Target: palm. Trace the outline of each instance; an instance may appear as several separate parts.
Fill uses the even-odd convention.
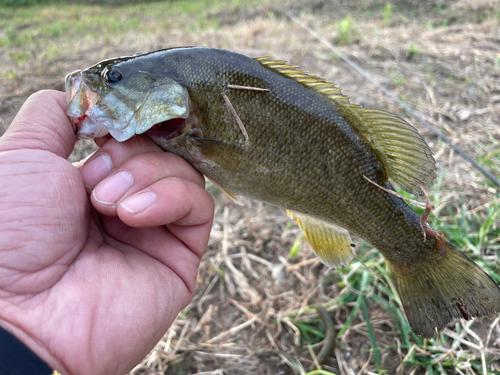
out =
[[[74,374],[103,374],[124,373],[140,360],[161,337],[180,311],[190,300],[194,291],[197,268],[207,240],[211,219],[205,219],[191,227],[182,222],[182,216],[164,219],[166,226],[147,227],[148,215],[138,218],[115,207],[110,216],[102,215],[113,208],[89,201],[79,170],[62,157],[48,151],[30,149],[0,153],[0,304],[0,322],[13,330],[43,357],[48,353],[54,359],[53,363],[62,367],[59,371]],[[149,153],[145,163],[139,151],[130,152],[131,161],[121,164],[132,171],[136,168],[149,168],[152,158],[170,158],[189,174],[186,178],[199,182],[201,177],[180,159],[174,159],[161,153]],[[116,158],[113,149],[121,150],[122,146],[111,140],[101,148]],[[158,219],[151,209],[154,224]],[[127,226],[123,221],[130,223],[136,227]],[[188,207],[184,211],[193,211],[193,207]],[[128,195],[135,193],[133,187]]]

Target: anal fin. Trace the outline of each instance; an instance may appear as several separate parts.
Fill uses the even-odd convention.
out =
[[[293,213],[287,210],[291,217],[295,219],[304,232],[309,243],[320,260],[326,265],[333,268],[338,268],[349,263],[353,259],[354,255],[351,245],[352,241],[348,231],[343,228],[337,226],[309,216],[304,214]]]

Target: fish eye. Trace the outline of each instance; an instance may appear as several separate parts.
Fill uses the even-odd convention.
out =
[[[117,69],[115,68],[113,68],[105,72],[105,78],[107,82],[107,83],[112,84],[119,82],[123,77],[121,72]]]

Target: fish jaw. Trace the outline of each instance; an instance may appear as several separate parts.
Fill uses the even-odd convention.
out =
[[[66,76],[65,84],[65,88],[68,106],[66,112],[73,125],[77,138],[82,139],[92,139],[97,137],[101,137],[109,133],[105,123],[105,117],[100,122],[98,117],[95,116],[95,104],[98,98],[98,94],[87,87],[82,78],[81,71],[76,71]]]
[[[76,71],[67,75],[66,80],[66,90],[68,106],[66,112],[72,123],[78,139],[92,139],[104,136],[109,133],[116,139],[121,142],[130,138],[136,134],[137,125],[134,116],[134,112],[123,110],[118,112],[131,112],[128,117],[122,116],[118,116],[118,120],[112,119],[106,111],[107,105],[99,105],[99,100],[102,96],[98,92],[91,90],[82,77],[82,71]]]
[[[102,97],[98,92],[91,90],[85,82],[81,71],[76,71],[67,75],[66,80],[66,90],[68,106],[66,112],[73,125],[77,138],[82,139],[92,139],[104,136],[109,133],[116,139],[121,142],[126,140],[135,135],[134,111],[130,113],[128,117],[122,116],[118,116],[118,120],[112,119],[106,111],[106,104],[100,106],[99,101]],[[125,110],[120,112],[131,112]]]

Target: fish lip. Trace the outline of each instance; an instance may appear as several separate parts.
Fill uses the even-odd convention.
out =
[[[67,104],[66,112],[69,117],[74,117],[79,118],[83,116],[88,108],[89,102],[88,98],[85,91],[85,85],[83,81],[81,76],[80,71],[76,71],[71,73],[66,76],[65,85]]]
[[[65,88],[67,104],[66,113],[72,125],[74,133],[79,137],[79,124],[82,124],[86,117],[85,113],[88,107],[88,99],[85,93],[85,86],[81,74],[81,70],[78,70],[66,75],[65,80]]]
[[[99,94],[89,88],[83,78],[81,69],[66,75],[65,82],[66,97],[68,105],[66,111],[72,125],[77,138],[82,139],[91,139],[103,136],[109,133],[107,126],[113,126],[113,120],[109,119],[102,110],[102,109],[95,105]]]
[[[109,133],[116,139],[121,142],[130,138],[136,134],[137,125],[135,122],[135,118],[137,111],[132,112],[128,118],[122,118],[116,119],[110,118],[103,107],[96,105],[97,99],[100,93],[92,89],[89,85],[84,76],[85,70],[79,76],[77,72],[70,74],[69,80],[74,85],[82,85],[72,89],[75,91],[75,96],[82,92],[85,94],[87,105],[84,116],[76,118],[75,114],[80,115],[82,110],[73,112],[69,111],[68,114],[73,115],[73,121],[77,123],[77,127],[76,134],[78,138],[87,139],[99,137]],[[141,108],[147,100],[146,96],[141,103]],[[78,108],[83,108],[83,105]]]
[[[68,102],[69,104],[74,95],[72,95],[72,83],[73,85],[72,79],[79,75],[81,76],[81,70],[77,70],[73,72],[66,75],[65,80],[65,88],[67,104]]]
[[[85,117],[84,119],[80,121],[76,124],[77,128],[76,134],[77,138],[82,139],[92,139],[96,138],[101,137],[109,133],[108,129],[101,123],[95,121],[89,117]]]

